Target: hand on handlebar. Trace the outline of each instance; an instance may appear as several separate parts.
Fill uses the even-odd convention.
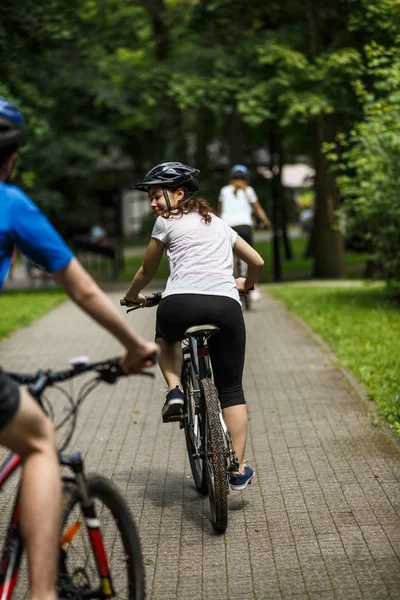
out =
[[[242,277],[238,277],[240,278],[236,278],[236,286],[240,295],[247,296],[249,292],[253,290],[254,286],[248,290],[245,286],[246,282],[246,279]]]
[[[125,374],[136,374],[144,368],[152,367],[157,361],[157,357],[160,352],[160,347],[155,342],[145,341],[141,346],[137,346],[131,350],[130,349],[121,360],[120,365]]]
[[[271,223],[268,218],[267,220],[259,221],[258,228],[261,229],[270,229],[271,227]]]
[[[236,286],[238,290],[239,294],[243,295],[247,295],[247,291],[245,288],[245,278],[241,277],[239,277],[235,280],[236,282]]]
[[[126,298],[125,306],[130,307],[134,307],[138,305],[140,305],[144,307],[147,306],[147,301],[146,297],[142,294],[138,294],[137,298],[128,300]]]

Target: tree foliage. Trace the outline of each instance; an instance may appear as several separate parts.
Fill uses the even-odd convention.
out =
[[[264,204],[271,191],[271,184],[257,175],[256,166],[266,160],[273,144],[289,162],[301,155],[310,157],[316,168],[317,210],[314,235],[315,273],[320,276],[343,276],[343,245],[336,215],[340,201],[335,176],[322,149],[334,143],[337,135],[350,141],[354,158],[366,135],[372,141],[372,106],[383,98],[391,106],[380,113],[395,120],[394,82],[391,91],[383,89],[387,76],[394,80],[398,67],[397,58],[389,75],[384,57],[396,47],[399,28],[399,6],[396,0],[325,0],[322,4],[306,0],[285,0],[270,4],[240,0],[56,0],[14,0],[0,4],[0,49],[4,58],[0,66],[0,93],[15,101],[22,109],[29,125],[30,141],[19,162],[18,180],[42,206],[76,225],[92,217],[92,197],[98,187],[110,185],[121,187],[129,178],[133,179],[156,162],[178,159],[195,163],[202,170],[203,191],[213,202],[232,162],[245,162],[253,171],[253,182]],[[131,172],[119,178],[100,178],[96,166],[103,157],[130,158]],[[339,180],[348,205],[357,199],[349,189],[350,179]],[[391,156],[396,141],[380,141]],[[360,176],[353,164],[346,172]],[[388,170],[382,159],[381,177]],[[343,151],[340,144],[335,146],[337,154]]]
[[[357,238],[375,252],[377,260],[381,264],[388,282],[400,286],[400,105],[400,47],[393,47],[388,49],[373,43],[366,48],[368,73],[373,81],[373,89],[369,92],[361,81],[355,81],[355,88],[363,105],[364,117],[352,130],[346,138],[339,138],[339,142],[344,148],[338,168],[338,183],[344,200],[342,212],[346,222],[348,235]],[[331,159],[338,160],[339,156],[331,150]]]

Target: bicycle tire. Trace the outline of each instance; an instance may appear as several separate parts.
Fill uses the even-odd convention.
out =
[[[244,303],[246,311],[247,310],[251,310],[251,300],[249,294],[243,296],[242,303]]]
[[[114,592],[111,596],[106,584],[99,574],[81,507],[81,495],[75,483],[64,486],[64,508],[62,536],[70,536],[70,542],[66,542],[62,550],[64,559],[60,561],[58,583],[60,598],[68,600],[83,600],[89,598],[98,598],[103,600],[108,597],[119,598],[126,600],[145,600],[145,572],[139,536],[133,518],[125,500],[112,482],[99,475],[86,476],[90,498],[95,501],[96,515],[100,522],[100,529],[105,549]],[[77,527],[80,522],[77,534],[67,532]],[[121,546],[117,546],[119,534]],[[60,569],[62,563],[65,569]]]
[[[205,429],[206,447],[206,452],[205,456],[208,490],[213,528],[218,533],[222,533],[226,530],[228,518],[228,502],[227,498],[229,490],[228,481],[226,457],[226,450],[220,418],[220,406],[217,391],[210,379],[204,378],[201,382],[206,408],[206,425]]]
[[[207,495],[207,483],[205,462],[203,458],[198,458],[202,443],[203,434],[202,429],[201,415],[198,415],[199,420],[198,427],[198,441],[196,444],[194,431],[195,417],[195,407],[193,395],[194,384],[192,375],[190,371],[189,361],[185,361],[182,371],[182,385],[185,396],[185,404],[184,411],[186,415],[184,422],[184,427],[187,451],[190,466],[194,482],[197,489],[203,495]]]

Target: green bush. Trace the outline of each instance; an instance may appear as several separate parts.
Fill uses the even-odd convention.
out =
[[[364,120],[356,126],[347,139],[341,138],[340,142],[345,148],[342,161],[338,166],[338,185],[344,200],[341,213],[346,226],[346,235],[351,238],[357,238],[364,247],[373,250],[377,261],[387,282],[400,291],[400,92],[400,48],[384,49],[373,44],[367,48],[369,74],[375,80],[375,90],[373,94],[367,92],[359,81],[355,84],[364,108]]]

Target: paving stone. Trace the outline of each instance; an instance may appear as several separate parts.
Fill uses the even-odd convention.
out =
[[[400,599],[400,459],[398,449],[382,429],[373,426],[363,402],[325,348],[276,301],[266,295],[245,317],[247,328],[247,353],[244,382],[249,412],[249,437],[246,457],[257,473],[246,492],[229,495],[229,523],[226,535],[215,535],[211,526],[208,499],[200,496],[192,483],[183,433],[176,424],[162,424],[160,415],[165,385],[159,372],[154,380],[137,377],[123,379],[115,386],[102,386],[82,404],[71,448],[84,452],[87,469],[109,476],[125,496],[138,524],[145,559],[154,562],[146,566],[148,600],[371,600]],[[0,343],[0,362],[8,369],[32,371],[40,367],[64,368],[70,356],[87,354],[94,360],[121,354],[120,346],[70,303],[65,303],[27,328]],[[153,338],[155,311],[145,310],[126,316],[130,323],[148,338]],[[9,482],[0,496],[0,509],[4,531],[16,482]],[[51,397],[58,410],[62,410],[61,397],[52,390]],[[109,295],[117,307],[121,294]],[[78,380],[67,389],[78,390]]]

